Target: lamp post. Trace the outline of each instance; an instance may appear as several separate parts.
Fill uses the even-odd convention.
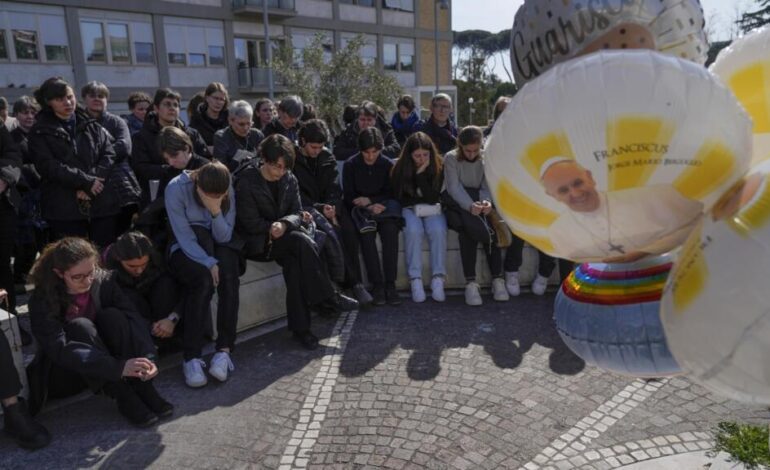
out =
[[[474,102],[474,98],[469,96],[468,100],[469,108],[469,125],[473,125],[473,115],[475,110],[473,106]]]
[[[449,0],[435,0],[434,11],[434,25],[435,61],[435,94],[439,94],[439,27],[438,23],[439,13],[439,9],[446,10],[449,8]]]

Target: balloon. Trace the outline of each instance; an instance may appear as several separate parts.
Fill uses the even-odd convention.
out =
[[[516,234],[549,255],[581,262],[629,262],[648,254],[663,254],[682,244],[704,210],[747,172],[751,151],[751,121],[732,93],[702,66],[650,51],[604,51],[556,66],[517,93],[495,124],[485,150],[485,175],[498,209]]]
[[[694,381],[721,395],[749,403],[770,405],[770,266],[770,164],[768,160],[756,167],[724,196],[688,239],[666,285],[661,303],[661,318],[673,355]]]
[[[558,332],[568,347],[586,362],[617,373],[637,377],[660,377],[678,374],[681,370],[668,349],[660,320],[659,307],[663,286],[671,268],[671,256],[665,255],[635,263],[611,265],[602,263],[580,265],[564,282],[555,302],[555,320]]]
[[[552,66],[578,56],[604,49],[652,49],[702,64],[706,61],[709,46],[703,29],[704,25],[703,11],[698,0],[557,0],[545,2],[541,0],[526,0],[515,15],[511,40],[511,60],[515,81],[520,86],[543,73]]]
[[[752,164],[756,164],[770,157],[770,52],[770,25],[751,32],[745,36],[736,40],[727,48],[721,51],[710,70],[722,79],[725,84],[731,89],[749,113],[754,122],[754,150]]]

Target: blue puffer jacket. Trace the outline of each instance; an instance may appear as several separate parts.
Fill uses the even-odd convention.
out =
[[[395,133],[396,138],[399,144],[403,147],[406,140],[413,132],[413,128],[420,119],[419,115],[416,110],[413,110],[406,120],[402,120],[398,112],[394,113],[391,120],[391,125]]]

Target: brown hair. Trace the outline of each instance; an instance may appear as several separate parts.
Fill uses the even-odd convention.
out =
[[[221,203],[221,208],[223,213],[227,213],[230,207],[229,194],[231,183],[231,175],[229,169],[222,163],[216,160],[202,166],[198,169],[191,172],[190,177],[194,184],[195,188],[200,188],[205,194],[225,195]],[[203,205],[199,198],[197,191],[194,191],[194,198],[198,204]]]
[[[217,92],[220,92],[224,94],[225,101],[223,110],[227,108],[229,104],[229,96],[228,92],[226,88],[222,83],[218,82],[211,82],[206,88],[204,92],[204,96],[208,97]]]
[[[193,145],[189,136],[182,130],[173,126],[165,127],[159,132],[157,140],[158,149],[161,154],[165,153],[174,154],[185,149],[189,152],[193,152]]]
[[[462,147],[467,145],[476,144],[482,145],[483,139],[483,133],[480,127],[474,126],[465,126],[459,133],[456,140],[457,144],[457,158],[459,161],[466,160]]]
[[[391,171],[391,176],[392,184],[396,197],[400,198],[405,195],[414,196],[416,192],[416,188],[414,180],[417,170],[412,157],[412,153],[417,150],[428,150],[430,155],[428,168],[425,171],[433,178],[433,186],[435,190],[440,190],[442,183],[442,171],[443,163],[439,154],[432,140],[427,134],[418,131],[408,137],[397,161]]]
[[[98,270],[99,255],[95,246],[90,242],[84,239],[75,237],[67,237],[49,244],[45,247],[42,253],[35,262],[30,273],[30,278],[35,287],[33,297],[41,296],[50,309],[50,314],[55,317],[60,316],[70,303],[65,283],[54,271],[64,272],[86,259],[93,258]]]

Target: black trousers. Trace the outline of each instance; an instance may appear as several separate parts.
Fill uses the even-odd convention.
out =
[[[179,289],[176,281],[170,274],[164,273],[154,281],[148,293],[144,294],[133,288],[123,288],[124,293],[130,298],[139,313],[147,320],[151,323],[167,317],[179,304],[180,300]],[[182,315],[183,311],[177,311],[177,314]]]
[[[187,257],[179,248],[171,256],[169,264],[180,285],[180,292],[184,299],[184,327],[183,338],[184,360],[189,360],[201,357],[205,341],[206,317],[209,313],[209,305],[214,292],[213,280],[209,269]],[[219,284],[216,289],[218,295],[216,348],[221,349],[228,348],[233,351],[235,344],[239,304],[239,253],[231,248],[221,245],[214,245],[214,257],[218,260],[219,272]]]
[[[335,291],[319,253],[316,245],[310,237],[301,231],[292,231],[285,234],[280,238],[272,241],[267,257],[261,260],[275,260],[282,268],[287,291],[286,296],[286,302],[288,327],[292,332],[302,333],[310,330],[310,312],[309,307],[321,303],[334,295]]]
[[[506,272],[513,272],[518,271],[523,261],[523,257],[522,253],[525,241],[514,234],[512,236],[512,244],[507,248],[506,258],[510,257],[511,259],[510,267],[506,266]],[[538,250],[538,274],[546,278],[550,277],[557,262],[557,259],[546,254]]]
[[[5,289],[8,293],[9,308],[11,312],[15,312],[16,302],[14,288],[14,277],[11,265],[11,259],[13,255],[16,235],[16,229],[17,217],[14,209],[4,196],[0,195],[0,289]],[[4,308],[4,305],[0,304],[0,308]]]
[[[0,376],[3,380],[0,380],[0,399],[5,399],[17,396],[20,392],[22,387],[13,359],[11,349],[5,334],[0,333]]]
[[[93,218],[89,220],[68,221],[54,220],[48,220],[51,232],[51,241],[55,241],[70,236],[80,237],[88,239],[101,248],[106,247],[113,243],[120,234],[119,229],[120,215],[97,218]]]
[[[336,207],[336,215],[339,225],[336,229],[343,246],[343,250],[345,266],[345,283],[348,288],[362,282],[362,276],[361,265],[359,255],[360,250],[359,235],[354,223],[347,208],[340,202]]]
[[[114,308],[105,308],[97,312],[94,322],[84,317],[75,319],[66,323],[64,329],[67,340],[88,344],[109,354],[118,359],[125,360],[146,355],[147,351],[143,351],[143,343],[136,338],[132,332],[130,321],[122,311]],[[52,358],[54,364],[52,372],[49,378],[49,396],[54,397],[66,396],[78,391],[77,389],[84,381],[94,392],[102,389],[108,382],[103,377],[92,376],[87,373],[77,373],[55,364],[56,358]]]
[[[448,225],[454,230],[458,232],[459,243],[461,259],[464,275],[467,281],[472,281],[476,279],[477,246],[481,243],[486,256],[492,278],[502,277],[504,270],[508,272],[516,271],[521,263],[521,249],[518,250],[518,262],[514,250],[508,249],[504,261],[503,259],[501,249],[497,247],[497,241],[494,231],[490,231],[481,217],[458,211],[446,211]]]
[[[360,240],[360,244],[369,280],[375,287],[381,287],[384,285],[391,287],[395,286],[397,274],[398,250],[398,243],[399,223],[395,220],[383,219],[377,221],[377,231],[359,234]],[[382,266],[376,245],[376,235],[379,234],[382,247]],[[384,281],[383,278],[383,273],[381,266],[384,270]]]

